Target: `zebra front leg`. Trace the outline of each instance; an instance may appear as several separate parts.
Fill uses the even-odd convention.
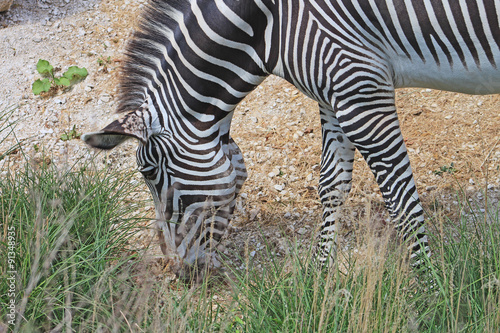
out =
[[[375,176],[391,218],[400,237],[408,243],[408,247],[411,251],[412,265],[417,267],[421,262],[420,254],[430,256],[427,237],[425,232],[423,210],[419,200],[406,148],[401,132],[394,102],[394,91],[385,87],[369,95],[360,93],[358,99],[352,99],[343,105],[342,110],[337,111],[340,126],[349,139],[361,153]],[[378,100],[373,97],[378,95]]]
[[[340,208],[350,191],[351,187],[353,164],[355,148],[344,133],[332,109],[320,108],[322,128],[322,155],[319,188],[319,194],[323,207],[323,217],[321,226],[318,235],[318,241],[316,251],[316,260],[323,265],[327,265],[333,263],[336,254],[337,240],[337,226]]]
[[[230,136],[229,143],[227,149],[229,158],[236,172],[237,176],[236,195],[238,195],[244,183],[247,178],[247,171],[245,165],[243,156],[241,150]]]

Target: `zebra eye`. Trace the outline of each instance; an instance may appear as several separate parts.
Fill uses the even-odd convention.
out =
[[[150,180],[154,180],[156,177],[156,168],[153,166],[149,166],[147,167],[139,168],[139,170],[146,179]]]

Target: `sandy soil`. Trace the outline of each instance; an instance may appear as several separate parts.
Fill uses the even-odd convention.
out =
[[[15,0],[11,10],[0,14],[0,109],[16,107],[11,121],[19,121],[14,135],[0,147],[0,152],[18,140],[30,158],[40,157],[43,152],[49,155],[52,163],[62,167],[83,157],[88,158],[98,153],[89,149],[79,140],[61,141],[60,136],[75,127],[78,133],[98,130],[115,118],[114,112],[117,73],[122,52],[144,0]],[[276,77],[271,77],[246,98],[236,110],[232,135],[244,153],[249,173],[231,230],[223,245],[227,254],[245,248],[255,255],[263,248],[263,237],[276,246],[277,254],[287,249],[282,235],[296,237],[301,242],[307,242],[320,219],[321,209],[316,191],[321,151],[320,126],[316,103],[304,96],[288,83]],[[462,188],[470,200],[482,201],[485,197],[479,190],[487,190],[493,198],[499,196],[500,172],[500,99],[498,95],[472,96],[422,89],[406,89],[398,92],[397,106],[403,131],[424,206],[432,214],[457,215],[455,190]],[[383,203],[376,184],[361,157],[357,155],[353,190],[346,206],[343,234],[365,222],[367,215],[376,215],[375,223],[384,223]],[[49,97],[34,96],[30,85],[40,76],[36,71],[36,63],[41,57],[63,71],[72,65],[88,68],[88,77],[68,90]],[[123,169],[135,169],[135,142],[128,142],[115,150],[98,156],[102,162]],[[18,152],[5,159],[14,169],[22,157]],[[435,174],[443,167],[450,167],[453,162],[455,173]],[[148,244],[149,233],[139,238]],[[370,206],[378,214],[366,214]],[[145,209],[154,216],[152,204]],[[156,256],[159,250],[155,246],[150,252]]]

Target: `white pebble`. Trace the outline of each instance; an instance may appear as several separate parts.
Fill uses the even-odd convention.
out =
[[[111,96],[108,94],[102,94],[100,97],[100,101],[105,102],[103,103],[107,103],[111,101]]]
[[[298,234],[303,235],[308,231],[304,228],[299,228],[297,231]]]
[[[279,192],[283,191],[285,187],[286,186],[282,185],[277,184],[279,185],[274,185],[274,189],[278,191]]]

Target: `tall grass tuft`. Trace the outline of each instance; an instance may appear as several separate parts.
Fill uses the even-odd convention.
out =
[[[17,107],[12,106],[0,111],[0,145],[2,145],[6,140],[13,132],[17,121],[12,121],[11,119],[13,114]],[[6,148],[0,148],[0,161],[20,147],[19,143],[18,143]]]
[[[106,169],[97,171],[88,163],[62,171],[53,166],[26,163],[24,169],[15,173],[9,173],[0,179],[0,214],[2,234],[0,251],[0,257],[7,264],[8,251],[14,260],[10,265],[0,265],[3,279],[11,274],[15,274],[16,298],[16,316],[15,330],[25,329],[33,331],[69,330],[85,326],[89,332],[105,324],[110,317],[119,315],[122,290],[130,290],[130,279],[127,262],[134,256],[129,240],[138,219],[137,212],[141,202],[127,201],[126,197],[135,189],[131,173],[125,174]],[[0,295],[8,295],[7,284],[1,283]],[[9,248],[7,235],[14,236],[15,247]],[[6,318],[6,308],[2,308],[2,318]]]
[[[141,213],[142,203],[129,198],[137,189],[132,174],[105,169],[98,170],[91,162],[84,162],[63,171],[52,165],[28,163],[16,173],[8,173],[0,179],[0,258],[3,262],[0,266],[0,293],[3,304],[15,301],[14,320],[10,321],[10,309],[4,305],[0,310],[0,330],[6,326],[13,332],[205,332],[224,331],[231,326],[233,314],[220,297],[214,295],[217,290],[208,280],[194,289],[165,279],[152,273],[151,269],[155,262],[139,249],[132,237],[144,223]],[[11,283],[5,283],[12,274],[15,278],[15,295],[11,296]],[[12,231],[15,245],[10,247]],[[13,258],[12,267],[8,262],[9,257]]]
[[[236,279],[232,285],[240,319],[236,325],[241,332],[497,332],[500,325],[500,225],[498,206],[487,209],[470,206],[469,201],[461,200],[467,206],[459,209],[463,213],[456,222],[442,217],[432,222],[435,228],[431,228],[433,255],[426,263],[427,271],[422,272],[412,269],[408,262],[409,254],[404,245],[390,240],[394,234],[384,232],[376,236],[368,230],[357,235],[358,243],[355,250],[340,251],[336,266],[323,271],[313,265],[310,256],[297,255],[297,247],[284,261],[272,256],[270,249],[265,256],[261,270],[251,266],[244,272],[233,270]]]
[[[252,267],[243,272],[234,271],[237,279],[233,286],[241,313],[240,331],[246,332],[399,332],[401,328],[407,326],[413,310],[405,307],[409,304],[411,277],[406,260],[408,255],[401,255],[407,251],[390,251],[389,236],[380,241],[369,241],[363,256],[351,252],[344,258],[338,257],[337,264],[328,269],[319,269],[313,262],[310,255],[297,255],[298,249],[293,250],[285,263],[268,254],[261,270]]]
[[[442,217],[435,221],[432,231],[435,254],[432,269],[435,280],[438,285],[438,292],[424,302],[420,308],[421,316],[420,326],[422,330],[436,332],[441,331],[464,332],[498,332],[500,325],[500,225],[500,206],[499,201],[490,203],[486,200],[484,205],[480,205],[469,199],[462,193],[458,201],[460,205],[459,209],[461,213],[458,221],[453,221],[446,217]]]

